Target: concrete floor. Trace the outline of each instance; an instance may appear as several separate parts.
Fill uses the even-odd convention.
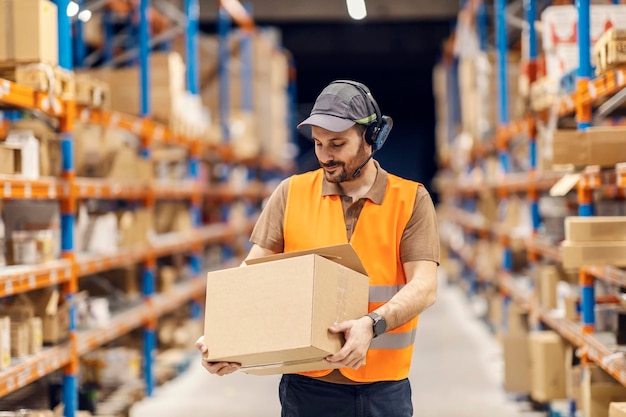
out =
[[[501,388],[502,361],[500,348],[483,323],[475,319],[466,297],[456,288],[441,282],[438,301],[432,308],[422,314],[416,340],[415,353],[410,379],[412,384],[415,416],[420,417],[509,417],[528,416],[535,413],[523,413],[524,405],[507,399]],[[217,377],[209,374],[200,366],[199,357],[186,373],[157,389],[153,398],[137,403],[131,410],[131,417],[157,417],[189,415],[208,417],[279,417],[280,413],[277,390],[280,376],[258,377],[238,373],[224,377]]]

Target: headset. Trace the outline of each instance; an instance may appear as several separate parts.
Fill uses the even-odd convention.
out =
[[[372,146],[372,155],[380,149],[384,144],[393,126],[393,121],[391,117],[382,115],[380,108],[370,92],[365,90],[365,88],[359,83],[348,80],[336,80],[331,84],[339,83],[348,84],[354,86],[371,105],[376,115],[376,122],[368,125],[365,134],[365,139],[368,144]]]

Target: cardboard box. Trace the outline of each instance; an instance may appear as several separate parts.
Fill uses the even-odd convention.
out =
[[[542,331],[540,332],[531,332],[529,338],[531,385],[530,395],[533,400],[540,402],[546,402],[566,398],[565,367],[565,345],[560,335],[553,331]]]
[[[20,154],[20,150],[13,146],[8,146],[1,142],[0,147],[0,174],[16,174],[16,164],[19,160]]]
[[[539,302],[542,307],[550,309],[555,309],[557,306],[557,285],[560,279],[560,274],[558,268],[553,265],[541,265],[537,267],[536,274],[536,284],[539,291]]]
[[[563,241],[562,245],[563,267],[567,269],[572,268],[577,268],[584,265],[609,265],[621,267],[626,267],[626,241],[589,242],[583,243]]]
[[[369,280],[358,256],[349,243],[312,250],[275,255],[248,261],[246,266],[207,273],[207,280],[204,334],[209,353],[205,359],[212,362],[225,361],[241,363],[243,372],[266,375],[327,369],[333,368],[322,359],[339,351],[343,343],[343,335],[329,333],[328,328],[337,322],[358,318],[368,313]]]
[[[152,117],[161,122],[168,123],[173,112],[175,99],[185,92],[185,64],[180,54],[173,52],[156,52],[150,54],[149,62],[150,68],[150,87],[151,95],[150,104]],[[110,100],[111,110],[129,114],[138,114],[140,110],[140,72],[138,66],[123,68],[90,70],[80,72],[109,84],[110,88]]]
[[[69,304],[61,301],[61,297],[59,291],[53,288],[45,288],[45,289],[31,293],[31,298],[36,310],[35,312],[36,316],[41,318],[43,331],[42,335],[44,344],[57,344],[66,340],[69,336]]]
[[[506,331],[508,335],[522,335],[526,336],[529,330],[528,317],[528,312],[520,306],[514,302],[509,302],[507,309],[507,320]]]
[[[530,359],[528,339],[528,335],[504,335],[502,341],[503,347],[504,369],[504,390],[508,393],[526,393],[530,392],[531,384],[530,363]]]
[[[20,358],[29,355],[29,326],[28,321],[11,321],[10,326],[11,356],[15,358]]]
[[[57,7],[53,2],[46,0],[0,0],[0,41],[0,61],[41,62],[53,65],[58,64],[58,36]]]
[[[608,417],[626,417],[626,402],[611,402],[609,406],[609,412]]]
[[[553,138],[553,164],[572,164],[577,166],[598,165],[602,167],[613,167],[615,164],[626,161],[626,128],[622,127],[593,127],[581,131],[560,129],[555,132]]]
[[[621,402],[626,401],[626,387],[623,386],[608,374],[601,368],[595,365],[590,365],[583,369],[583,379],[581,387],[581,395],[582,409],[585,416],[600,417],[609,417],[609,407],[611,402]]]
[[[569,241],[578,242],[601,241],[626,241],[626,216],[602,216],[582,217],[574,216],[565,218],[565,238]]]

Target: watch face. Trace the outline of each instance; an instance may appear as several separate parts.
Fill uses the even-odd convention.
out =
[[[379,317],[377,321],[374,324],[374,334],[378,336],[384,333],[386,329],[386,322],[384,318],[380,317]]]

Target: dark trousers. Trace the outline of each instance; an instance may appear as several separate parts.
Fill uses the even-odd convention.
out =
[[[398,381],[388,381],[357,385],[348,385],[331,383],[317,380],[305,376],[293,374],[287,374],[282,377],[279,387],[279,397],[282,408],[281,417],[413,417],[413,411],[409,379]]]

